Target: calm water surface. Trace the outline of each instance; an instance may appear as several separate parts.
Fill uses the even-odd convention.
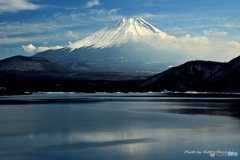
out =
[[[228,151],[240,153],[240,98],[194,97],[173,97],[158,93],[148,93],[108,94],[101,93],[97,94],[39,94],[23,96],[16,96],[0,97],[0,160],[16,160],[20,159],[29,160],[76,159],[102,159],[106,160],[119,159],[142,160],[169,159],[174,160],[197,159],[239,159],[240,156],[232,157],[210,157],[210,155],[202,152],[217,151]],[[192,151],[200,151],[197,153],[187,154],[185,150]]]

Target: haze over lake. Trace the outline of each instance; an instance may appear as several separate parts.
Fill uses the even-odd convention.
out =
[[[19,159],[43,159],[47,160],[58,159],[200,159],[212,159],[207,151],[228,151],[240,153],[240,145],[239,141],[240,137],[240,114],[239,110],[240,102],[240,98],[236,97],[205,97],[201,96],[189,97],[179,95],[176,97],[168,94],[156,93],[99,93],[95,94],[38,94],[22,96],[0,96],[0,160]],[[214,157],[218,159],[239,159],[238,155],[233,157]],[[190,151],[199,151],[198,154]]]

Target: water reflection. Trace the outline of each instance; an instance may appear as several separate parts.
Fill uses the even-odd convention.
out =
[[[238,107],[240,100],[237,98],[229,98],[225,99],[219,98],[180,97],[158,96],[144,96],[137,94],[121,94],[121,96],[105,94],[74,94],[72,95],[34,95],[28,96],[1,97],[0,116],[0,159],[90,159],[212,159],[208,154],[196,155],[184,154],[184,150],[213,150],[234,151],[240,153],[240,144],[238,140],[240,139],[240,120],[232,117],[239,117],[239,112]],[[232,160],[240,157],[231,157]]]
[[[113,141],[99,142],[81,142],[68,144],[64,144],[48,146],[36,149],[38,150],[42,150],[46,151],[53,150],[69,150],[84,149],[93,148],[108,147],[120,145],[124,145],[137,144],[151,142],[154,140],[148,138],[145,138],[141,139],[136,139],[118,140]]]

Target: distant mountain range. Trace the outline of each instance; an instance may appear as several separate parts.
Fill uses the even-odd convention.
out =
[[[208,61],[193,61],[187,62],[177,67],[171,68],[163,72],[150,77],[145,80],[130,80],[111,79],[113,80],[105,79],[92,79],[88,77],[82,78],[82,74],[72,72],[60,66],[53,62],[43,58],[17,56],[9,58],[0,61],[0,88],[7,88],[10,93],[15,92],[15,90],[26,91],[63,91],[86,92],[94,92],[98,91],[105,92],[113,92],[118,91],[131,92],[160,91],[198,91],[221,92],[240,92],[240,56],[227,63],[214,62]]]

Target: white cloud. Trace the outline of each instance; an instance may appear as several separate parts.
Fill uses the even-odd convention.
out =
[[[227,35],[227,32],[221,32],[216,31],[216,32],[212,34],[216,35]]]
[[[232,28],[240,28],[240,23],[238,22],[234,22],[236,23],[227,23],[222,25],[223,27]]]
[[[204,30],[204,34],[206,35],[210,35],[212,32],[212,30],[206,31],[208,30]]]
[[[71,37],[77,39],[79,38],[78,33],[74,33],[74,32],[69,30],[66,34],[67,37]]]
[[[120,9],[121,8],[117,8],[115,9],[111,9],[108,13],[109,15],[114,14],[116,14]]]
[[[179,37],[179,38],[165,34],[160,34],[162,35],[157,35],[153,37],[145,37],[141,39],[151,45],[158,50],[159,50],[159,53],[164,53],[167,55],[177,55],[180,57],[186,57],[185,61],[187,61],[193,59],[208,60],[217,61],[221,61],[225,62],[230,60],[235,57],[239,56],[240,44],[239,42],[233,41],[224,42],[220,42],[216,40],[211,40],[207,37],[203,36],[192,37],[192,36],[188,34],[184,36]]]
[[[90,8],[97,5],[101,5],[99,1],[100,0],[95,0],[91,1],[88,1],[86,5],[85,6],[86,8]]]
[[[37,48],[31,44],[30,44],[26,46],[22,45],[22,49],[23,48],[25,52],[42,52],[48,50],[55,50],[63,48],[63,46],[59,46],[59,45],[51,47],[39,47]]]
[[[25,23],[15,22],[11,22],[5,23],[1,25],[0,26],[0,35],[3,36],[16,35],[32,33],[41,33],[49,31],[52,31],[62,27],[64,27],[64,25],[62,24],[54,24],[54,22],[52,21],[48,21],[46,22]]]
[[[215,31],[211,30],[204,30],[204,34],[207,35],[211,35],[220,36],[227,35],[227,32],[220,32],[216,30]]]
[[[55,50],[63,48],[63,46],[56,46],[52,47],[38,47],[37,52],[42,52],[48,50]]]
[[[191,31],[186,30],[186,28],[183,28],[177,26],[170,28],[166,28],[165,31],[169,32],[167,33],[176,34],[183,34],[181,35],[189,33]]]
[[[109,23],[118,19],[122,18],[123,17],[117,15],[117,11],[120,9],[118,8],[109,10],[103,9],[98,10],[94,9],[90,9],[86,12],[74,12],[70,14],[66,14],[60,13],[55,14],[51,17],[43,19],[39,19],[38,22],[27,22],[23,23],[19,22],[6,22],[0,23],[0,38],[2,37],[8,38],[8,35],[12,37],[18,35],[22,35],[31,33],[32,34],[36,34],[49,32],[63,30],[67,28],[74,27],[88,26],[92,26],[99,22],[99,21],[103,22],[107,22]],[[101,24],[103,25],[99,27],[104,27],[105,24]],[[69,38],[71,33],[70,32],[68,36]],[[81,36],[78,33],[77,36]],[[2,43],[6,44],[5,42]],[[76,34],[76,32],[73,33]],[[63,36],[65,36],[64,33]]]
[[[70,14],[66,14],[60,13],[55,14],[51,17],[37,20],[39,22],[4,22],[0,23],[0,44],[15,44],[21,42],[48,42],[54,40],[72,40],[72,38],[77,39],[83,38],[87,36],[91,33],[97,30],[92,30],[88,28],[81,32],[77,32],[69,30],[70,31],[65,31],[66,28],[74,27],[89,26],[94,26],[97,22],[99,26],[99,21],[108,23],[101,23],[102,26],[98,27],[103,27],[107,24],[122,17],[116,14],[119,8],[115,8],[110,10],[102,9],[97,10],[95,9],[88,9],[87,12],[74,12]],[[51,35],[49,35],[49,32],[58,32]],[[24,36],[30,34],[33,36]],[[64,33],[66,34],[59,34],[59,32]],[[44,33],[48,33],[48,35],[44,35]]]
[[[22,46],[24,50],[24,51],[29,52],[34,52],[36,49],[36,47],[31,44],[27,45],[29,46]]]
[[[143,14],[132,16],[134,17],[149,18],[161,19],[168,18],[178,18],[186,15],[176,14],[155,14],[143,13]]]
[[[81,33],[83,32],[77,32],[69,30],[69,31],[66,32],[64,36],[66,36],[64,38],[70,41],[74,41],[85,38],[86,37],[92,34],[93,33],[85,32]]]
[[[159,53],[163,53],[167,55],[168,56],[173,55],[177,55],[177,57],[186,57],[189,58],[184,60],[185,61],[186,61],[194,59],[219,61],[223,61],[226,62],[239,55],[240,45],[240,43],[235,41],[221,42],[218,41],[214,39],[209,39],[208,37],[204,36],[200,36],[192,37],[192,36],[188,34],[184,36],[178,37],[168,35],[165,33],[161,33],[160,35],[150,36],[144,37],[139,40],[146,42],[151,45],[158,50],[159,50]],[[37,48],[31,44],[27,46],[22,46],[26,52],[41,52],[52,49],[60,49],[64,47],[62,46],[44,47],[39,47]],[[70,40],[68,44],[71,44]]]
[[[30,0],[0,0],[0,13],[7,12],[17,12],[23,10],[36,10],[42,8],[42,6],[40,5],[36,5],[30,2],[27,2]]]
[[[50,40],[59,40],[59,38],[55,35],[50,35],[46,36],[40,35],[39,36],[29,37],[15,37],[7,38],[3,37],[2,39],[0,36],[0,44],[14,44],[26,42],[40,42],[42,43],[43,41]]]
[[[120,9],[121,8],[117,8],[115,9],[108,10],[104,9],[92,9],[88,11],[90,12],[88,12],[90,17],[92,18],[92,17],[96,18],[99,17],[103,17],[104,19],[104,16],[108,16],[116,14]]]
[[[83,33],[79,32],[75,32],[71,31],[72,32],[69,32],[74,34],[72,35],[67,32],[64,34],[59,34],[57,33],[49,35],[36,35],[29,37],[12,36],[8,38],[9,37],[1,37],[0,35],[0,43],[1,45],[10,44],[26,43],[27,42],[31,43],[36,42],[46,45],[53,41],[60,41],[58,40],[65,41],[73,41],[73,42],[77,40],[77,39],[81,39],[86,37],[93,33],[86,31]],[[75,34],[77,35],[74,35]]]

